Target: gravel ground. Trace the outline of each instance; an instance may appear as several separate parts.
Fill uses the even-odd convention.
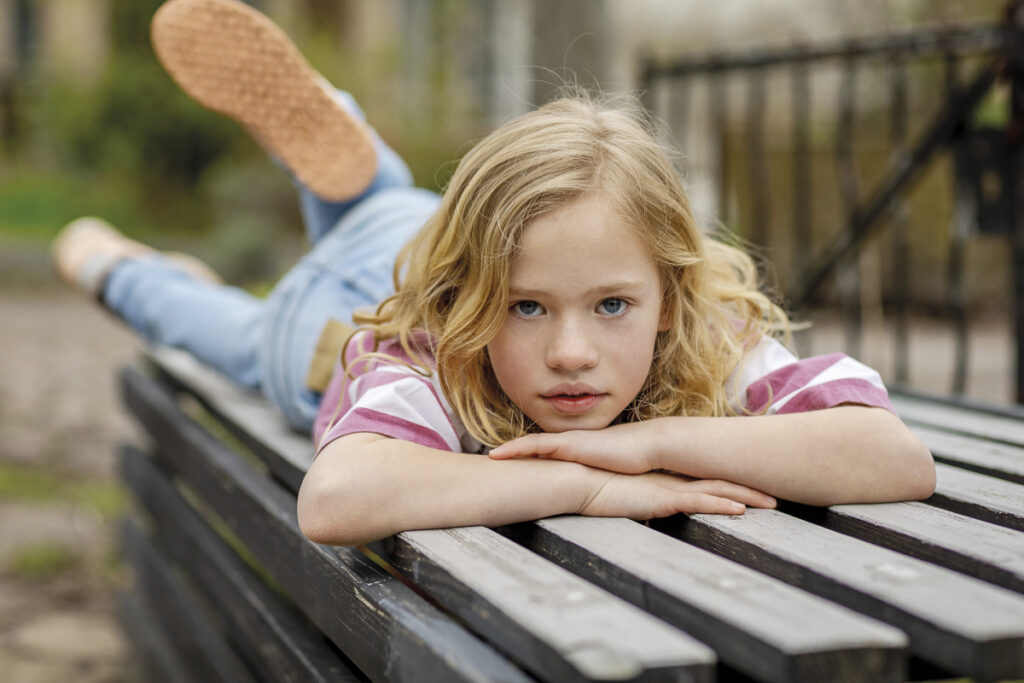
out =
[[[132,358],[137,346],[135,338],[85,300],[55,287],[24,291],[0,289],[0,436],[0,469],[6,481],[0,496],[0,679],[23,682],[106,682],[138,680],[116,617],[116,593],[129,579],[116,562],[116,510],[125,500],[116,484],[114,443],[137,438],[121,410],[116,396],[115,369]]]
[[[0,456],[0,512],[0,679],[23,682],[65,682],[91,683],[140,680],[116,616],[116,594],[131,582],[116,560],[117,510],[128,504],[116,481],[115,443],[142,440],[122,412],[117,396],[116,369],[133,359],[140,345],[130,333],[88,301],[56,285],[16,289],[0,288]],[[980,322],[972,334],[972,372],[968,389],[973,397],[998,402],[1008,401],[1012,387],[1010,365],[1012,342],[1005,321]],[[919,387],[942,392],[948,383],[953,342],[948,326],[920,320],[913,330],[912,380]],[[812,351],[818,353],[838,348],[843,335],[837,321],[820,318]],[[864,348],[864,360],[884,369],[891,363],[890,345],[877,333]],[[108,503],[96,505],[97,496]]]

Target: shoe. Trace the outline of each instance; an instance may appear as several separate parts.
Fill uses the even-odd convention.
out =
[[[106,278],[118,263],[127,258],[137,258],[156,253],[154,249],[126,237],[105,221],[92,217],[84,217],[71,222],[58,233],[51,247],[51,255],[58,273],[64,281],[94,298],[100,298]]]
[[[158,58],[178,85],[201,105],[239,121],[268,152],[286,165],[302,184],[324,200],[341,201],[355,197],[368,187],[375,175],[377,162],[371,134],[366,125],[341,105],[327,82],[310,66],[286,34],[266,16],[237,0],[169,0],[158,9],[152,21],[151,39]]]
[[[180,252],[163,253],[125,236],[104,220],[93,217],[83,217],[71,222],[58,233],[51,247],[51,255],[59,275],[65,281],[93,298],[100,299],[105,281],[118,263],[127,258],[160,257],[172,267],[195,279],[213,284],[222,284],[222,280],[207,264],[196,258]]]

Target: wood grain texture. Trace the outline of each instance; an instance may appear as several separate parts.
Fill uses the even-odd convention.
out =
[[[945,431],[969,435],[1020,446],[1024,446],[1024,420],[1018,418],[938,401],[930,401],[924,398],[905,396],[894,393],[890,398],[897,413],[907,424],[926,426]]]
[[[122,480],[128,483],[140,506],[148,512],[154,527],[153,541],[166,557],[185,575],[207,603],[225,622],[229,640],[261,674],[275,681],[302,683],[322,681],[353,682],[361,679],[327,643],[320,632],[303,619],[254,573],[181,495],[145,454],[132,447],[122,450],[121,465]]]
[[[922,503],[907,502],[886,504],[833,506],[827,511],[826,522],[828,527],[871,542],[960,572],[1024,594],[1024,532],[1014,530],[991,524],[970,517]]]
[[[173,572],[171,564],[148,541],[137,525],[127,520],[122,526],[122,551],[132,567],[138,592],[144,597],[150,609],[165,628],[176,654],[192,680],[213,681],[236,681],[240,683],[256,683],[256,679],[230,646],[220,631],[206,616],[208,612]]]
[[[280,412],[272,408],[259,393],[246,390],[202,364],[188,353],[165,347],[160,347],[148,351],[147,359],[172,386],[195,397],[237,438],[255,453],[290,490],[297,492],[305,472],[312,462],[313,448],[309,435],[296,432],[289,426]]]
[[[984,475],[936,463],[937,484],[934,495],[928,499],[928,503],[956,512],[1020,531],[1024,531],[1024,486],[1008,482]]]
[[[1024,676],[1024,596],[854,538],[842,536],[830,530],[774,510],[749,509],[742,517],[695,515],[685,522],[674,518],[661,526],[696,544],[900,628],[910,637],[911,649],[921,657],[959,673],[983,679],[1010,678]]]
[[[304,613],[372,680],[444,681],[528,680],[518,669],[414,593],[356,549],[319,546],[302,537],[297,525],[294,496],[258,472],[182,413],[168,392],[130,368],[122,374],[123,394],[127,404],[152,437],[174,472],[218,515]]]
[[[910,425],[910,430],[917,435],[933,454],[936,461],[1024,485],[1024,448],[972,436],[956,434],[929,427]]]
[[[902,681],[907,640],[904,633],[746,567],[628,520],[561,516],[509,528],[509,533],[519,542],[708,643],[733,668],[764,681]]]
[[[472,628],[542,679],[559,681],[640,680],[711,681],[716,658],[712,649],[632,605],[484,527],[461,528],[404,532],[381,546],[381,555],[398,567],[442,605],[470,624]]]
[[[142,680],[158,683],[194,683],[194,677],[187,672],[185,666],[165,630],[164,625],[149,609],[141,593],[135,591],[123,593],[118,599],[118,614],[123,631],[132,647],[135,663],[141,670]]]

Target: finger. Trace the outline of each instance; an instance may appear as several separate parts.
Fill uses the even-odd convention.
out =
[[[519,456],[520,452],[514,444],[514,442],[507,442],[492,449],[488,452],[488,456],[492,459],[498,460],[515,458]]]
[[[760,491],[738,484],[722,480],[696,480],[688,484],[689,487],[711,495],[723,497],[755,507],[764,508],[775,508],[778,502],[772,497]]]
[[[744,514],[746,507],[741,503],[731,499],[705,493],[686,494],[679,500],[680,508],[676,511],[691,514],[711,514],[740,515]]]
[[[547,437],[552,436],[536,434],[517,438],[500,445],[489,452],[489,456],[495,459],[504,459],[528,456],[543,457],[557,457],[559,445],[557,439]]]

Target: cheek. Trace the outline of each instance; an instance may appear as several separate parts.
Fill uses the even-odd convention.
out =
[[[522,345],[515,340],[506,325],[487,346],[488,355],[492,370],[499,385],[511,398],[515,392],[517,378],[521,378],[525,367]]]
[[[618,347],[616,363],[621,369],[621,378],[623,382],[627,383],[632,391],[639,392],[646,381],[651,370],[657,338],[657,331],[649,329],[646,334],[638,333],[633,344],[623,344]]]
[[[653,352],[648,349],[636,349],[634,353],[628,355],[622,358],[620,367],[623,367],[623,382],[628,384],[632,393],[636,394],[641,390],[650,372],[653,358]]]

